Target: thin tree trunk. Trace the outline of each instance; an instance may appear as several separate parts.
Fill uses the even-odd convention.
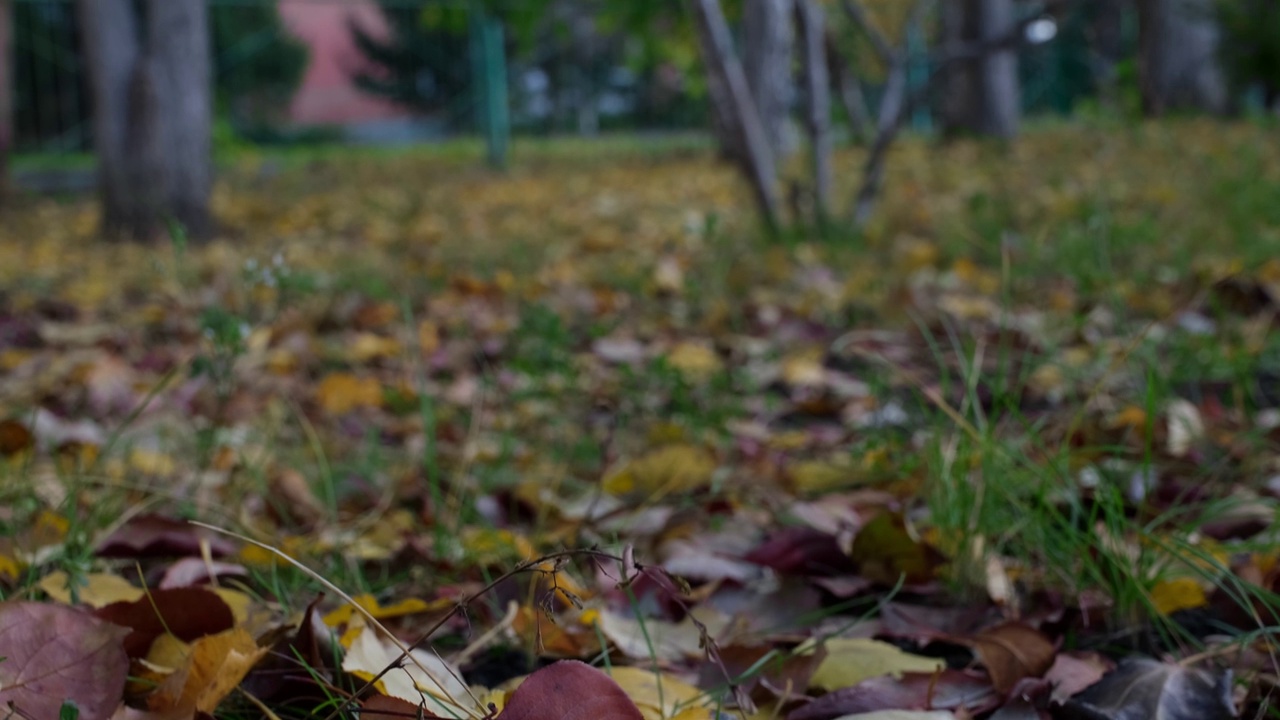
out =
[[[981,104],[977,129],[983,134],[1008,139],[1017,136],[1020,116],[1020,90],[1016,49],[1011,47],[993,51],[982,56],[978,62],[978,72]],[[1013,0],[976,0],[978,39],[979,43],[994,43],[1007,36],[1018,25]]]
[[[12,44],[12,5],[10,0],[0,0],[0,206],[3,204],[8,191],[9,175],[8,164],[14,141],[12,97],[13,93],[12,72],[13,57]]]
[[[942,49],[986,46],[988,51],[957,58],[941,69],[943,86],[939,112],[944,135],[970,133],[1009,138],[1017,134],[1020,115],[1020,94],[1016,49],[1012,44],[1000,47],[1018,27],[1013,0],[951,0],[942,3]]]
[[[832,163],[833,146],[830,129],[831,102],[830,93],[830,80],[825,49],[825,13],[817,0],[796,0],[798,24],[802,41],[803,73],[805,84],[805,119],[810,142],[816,220],[820,226],[827,222],[831,205],[833,176]]]
[[[722,120],[732,124],[731,130],[736,136],[734,146],[743,149],[742,165],[765,223],[772,229],[777,229],[780,205],[776,184],[776,170],[772,153],[751,95],[743,69],[734,51],[730,30],[718,0],[690,0],[702,54],[707,69],[713,102],[721,103],[719,111]]]
[[[841,102],[849,121],[851,134],[856,142],[865,142],[872,137],[873,125],[865,94],[856,73],[849,68],[835,44],[833,36],[828,32],[825,39],[829,68]]]
[[[769,145],[776,158],[783,158],[788,152],[786,145],[786,128],[792,85],[791,64],[794,42],[794,0],[745,0],[743,23],[743,65],[750,91]]]
[[[212,186],[212,74],[208,6],[203,0],[150,0],[147,8],[149,61],[157,92],[160,134],[168,191],[165,201],[167,211],[194,237],[206,237],[212,230],[208,207]]]
[[[1139,63],[1143,109],[1147,115],[1159,115],[1169,110],[1190,109],[1221,113],[1228,111],[1229,99],[1225,77],[1217,60],[1218,32],[1212,13],[1212,0],[1138,0],[1140,34]]]
[[[141,57],[138,28],[131,0],[78,0],[77,7],[91,89],[94,142],[98,167],[98,186],[103,215],[103,233],[109,237],[131,236],[140,238],[150,236],[155,228],[154,210],[145,195],[146,188],[156,186],[162,179],[141,177],[133,156],[145,119],[135,112],[135,101],[146,95],[146,78],[137,77]]]
[[[943,136],[953,136],[973,131],[977,124],[979,95],[976,58],[953,61],[939,69],[941,88],[939,95],[938,115]],[[976,36],[976,15],[971,11],[975,0],[945,0],[940,4],[941,46],[945,48],[962,46]]]

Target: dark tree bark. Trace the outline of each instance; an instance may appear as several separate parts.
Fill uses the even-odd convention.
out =
[[[731,33],[718,0],[690,0],[701,52],[708,74],[710,94],[723,130],[731,136],[731,145],[743,154],[738,159],[751,186],[759,211],[769,228],[777,228],[780,205],[776,184],[776,166],[741,64],[734,50]]]
[[[5,197],[9,192],[9,155],[13,150],[13,6],[9,0],[0,0],[0,205],[4,204]]]
[[[791,71],[794,45],[794,0],[746,0],[744,7],[742,60],[748,84],[769,146],[777,159],[788,153],[786,145],[786,126],[792,89],[792,75]]]
[[[1140,34],[1139,65],[1143,110],[1148,115],[1159,115],[1171,110],[1197,110],[1219,113],[1227,112],[1230,100],[1225,77],[1218,62],[1218,32],[1213,15],[1213,0],[1138,0],[1139,30]]]
[[[805,124],[810,142],[815,218],[820,225],[826,224],[831,205],[833,176],[832,163],[833,146],[830,129],[831,117],[830,79],[826,51],[826,23],[823,8],[817,0],[796,0],[796,9],[801,41],[805,104]]]
[[[1011,45],[949,63],[942,71],[939,113],[944,134],[970,133],[1006,138],[1017,136],[1020,118],[1020,93],[1016,47]],[[991,45],[1008,36],[1018,26],[1013,0],[950,0],[941,4],[942,49],[969,45]]]
[[[1121,0],[1088,0],[1083,6],[1088,18],[1087,32],[1094,75],[1105,89],[1113,84],[1117,65],[1125,59],[1125,46],[1123,28],[1126,3]]]
[[[212,179],[211,152],[211,75],[207,6],[200,0],[146,0],[145,23],[136,15],[132,0],[79,0],[77,5],[91,87],[94,138],[105,236],[155,240],[169,219],[180,223],[192,237],[203,238],[212,230],[208,205]]]
[[[977,129],[981,134],[1002,138],[1014,138],[1018,133],[1021,108],[1021,98],[1016,48],[1007,47],[983,55],[978,61],[978,84],[980,92],[979,116]],[[979,43],[994,43],[1007,36],[1018,24],[1013,0],[975,0],[975,11],[977,15],[978,39]]]
[[[10,0],[0,0],[0,206],[4,203],[8,190],[9,175],[8,164],[14,140],[12,97],[13,93],[12,74],[13,53],[12,48],[12,6]]]

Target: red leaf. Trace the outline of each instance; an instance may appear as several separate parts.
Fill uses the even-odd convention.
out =
[[[31,718],[56,718],[65,700],[79,708],[79,720],[109,719],[121,703],[129,662],[121,643],[128,630],[97,619],[79,610],[58,605],[26,602],[0,603],[0,708],[7,708],[10,703]]]
[[[111,603],[93,613],[99,618],[131,629],[123,644],[129,657],[143,657],[156,637],[168,631],[185,642],[231,629],[234,625],[234,616],[224,601],[212,591],[197,587],[190,588],[156,589],[136,601]]]
[[[643,716],[630,698],[615,681],[606,674],[579,661],[562,661],[534,672],[512,694],[498,717],[502,720],[643,720]]]

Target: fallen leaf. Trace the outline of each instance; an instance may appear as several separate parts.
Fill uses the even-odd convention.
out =
[[[80,603],[96,609],[117,602],[132,602],[145,595],[142,589],[133,585],[120,576],[106,573],[92,573],[84,577],[84,584],[75,589]],[[65,604],[72,604],[72,590],[69,576],[64,571],[55,571],[44,577],[38,582],[38,587],[56,601]]]
[[[1178,611],[1203,607],[1209,603],[1205,589],[1195,578],[1173,578],[1158,582],[1153,586],[1150,592],[1151,601],[1156,610],[1162,615],[1167,616]]]
[[[366,681],[371,680],[385,669],[397,665],[378,680],[379,689],[383,694],[415,704],[425,702],[428,711],[442,717],[466,717],[466,708],[484,710],[474,707],[469,689],[462,681],[460,671],[431,652],[420,648],[411,650],[410,657],[400,662],[401,650],[388,639],[380,637],[378,631],[365,626],[355,638],[343,659],[342,669]]]
[[[1022,623],[1010,622],[999,625],[958,641],[973,647],[979,658],[990,674],[995,688],[1002,693],[1009,693],[1020,680],[1027,677],[1041,677],[1053,664],[1056,648],[1052,642],[1038,631]]]
[[[794,710],[787,715],[787,720],[832,720],[846,715],[884,710],[964,710],[974,715],[994,709],[999,705],[1001,696],[996,693],[987,678],[955,670],[944,670],[937,673],[906,673],[900,678],[885,676],[872,678],[852,687],[834,691]]]
[[[122,642],[129,630],[97,619],[86,613],[65,606],[28,602],[0,602],[0,703],[0,707],[14,706],[30,718],[58,718],[63,703],[69,701],[77,707],[79,720],[108,720],[120,704],[129,664]]]
[[[1169,400],[1165,407],[1165,414],[1168,428],[1166,444],[1167,451],[1174,457],[1183,457],[1190,451],[1193,445],[1203,439],[1206,431],[1204,421],[1198,408],[1188,400],[1177,398]]]
[[[934,578],[935,569],[941,559],[937,552],[913,538],[907,530],[903,518],[896,513],[882,513],[865,524],[854,538],[849,554],[852,560],[858,564],[860,575],[883,585],[893,586],[904,580],[908,584],[924,583]]]
[[[603,489],[614,495],[651,496],[693,492],[709,484],[716,466],[715,458],[704,449],[691,445],[672,445],[660,448],[626,464],[622,468],[605,479]]]
[[[615,666],[609,670],[609,675],[628,695],[646,720],[673,720],[680,710],[692,706],[703,706],[714,705],[712,698],[701,690],[669,674],[631,666]]]
[[[144,657],[154,639],[167,632],[186,642],[191,642],[201,637],[216,634],[230,629],[236,624],[233,612],[218,594],[210,590],[197,587],[166,589],[153,589],[137,600],[108,604],[96,610],[94,614],[101,619],[132,629],[122,643],[130,658]]]
[[[832,638],[823,643],[827,655],[813,675],[811,686],[827,690],[836,690],[853,686],[867,679],[887,675],[899,678],[904,672],[931,672],[943,669],[946,665],[941,660],[909,654],[895,646],[878,640],[859,638]]]
[[[687,380],[693,382],[703,381],[723,369],[723,362],[713,349],[704,343],[695,341],[685,341],[679,343],[666,354],[665,359],[667,364],[683,376]]]
[[[655,658],[660,661],[674,662],[702,656],[704,652],[700,632],[691,617],[687,617],[678,624],[659,619],[647,619],[642,622],[632,617],[606,609],[597,613],[597,625],[606,638],[610,640],[622,654],[634,659]],[[695,613],[706,628],[713,641],[728,625],[728,619],[714,612],[698,609]]]
[[[97,549],[97,556],[108,558],[140,558],[182,556],[202,556],[201,546],[206,544],[212,557],[224,557],[232,554],[236,549],[229,541],[186,522],[151,514],[133,517],[101,542]]]
[[[0,420],[0,457],[11,457],[34,446],[35,442],[35,436],[24,424],[12,419]]]
[[[181,718],[190,717],[193,712],[212,713],[226,696],[238,686],[243,678],[266,653],[269,649],[258,647],[253,637],[242,627],[203,637],[192,643],[185,664],[165,680],[148,699],[148,707],[166,717]]]
[[[578,661],[560,661],[537,671],[528,676],[510,696],[498,717],[502,720],[643,720],[644,716],[621,686],[607,674]]]
[[[1060,716],[1066,720],[1227,720],[1236,716],[1233,702],[1230,672],[1213,672],[1166,663],[1147,658],[1132,658],[1126,660],[1096,683],[1070,699],[1062,706]]]
[[[356,409],[381,406],[383,399],[382,388],[376,379],[358,377],[349,373],[338,372],[327,375],[318,384],[315,391],[317,401],[322,409],[329,415],[341,415]]]

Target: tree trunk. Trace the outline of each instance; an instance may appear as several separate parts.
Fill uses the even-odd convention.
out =
[[[792,76],[791,72],[794,41],[794,0],[745,0],[743,23],[743,64],[748,84],[770,149],[778,159],[788,154],[786,130],[792,89]]]
[[[0,0],[0,205],[4,204],[8,190],[9,175],[8,164],[14,141],[13,113],[12,102],[13,93],[12,72],[13,55],[12,48],[12,5],[10,0]]]
[[[733,146],[742,150],[741,164],[766,225],[773,229],[777,227],[780,205],[776,185],[776,172],[773,154],[770,149],[741,64],[734,51],[730,30],[718,0],[690,0],[698,36],[700,50],[707,70],[712,101],[720,107],[715,111],[727,130],[733,134]]]
[[[212,181],[211,152],[211,77],[207,9],[201,0],[151,0],[147,1],[145,28],[136,15],[133,0],[78,0],[77,6],[91,88],[94,144],[98,162],[98,183],[103,212],[103,231],[106,236],[150,240],[157,238],[167,220],[178,221],[193,237],[204,237],[212,229],[207,205]]]
[[[208,6],[204,0],[150,0],[147,9],[149,58],[156,87],[158,121],[168,192],[163,204],[167,212],[194,237],[206,237],[212,230],[208,204],[212,186],[212,73]]]
[[[978,107],[977,59],[962,59],[950,63],[940,69],[940,82],[938,117],[943,135],[949,137],[974,131],[977,125]],[[970,9],[975,0],[950,0],[940,4],[940,45],[944,48],[959,46],[971,41],[977,35],[976,16]]]
[[[968,133],[1010,138],[1017,134],[1020,117],[1020,92],[1016,49],[1011,46],[952,61],[943,69],[940,115],[943,132],[947,135]],[[942,4],[942,43],[944,49],[995,43],[1005,38],[1018,27],[1013,0],[951,0]]]
[[[802,64],[805,87],[805,122],[810,142],[815,212],[817,223],[822,226],[828,220],[832,193],[832,158],[833,148],[830,130],[831,114],[830,80],[826,52],[825,12],[817,0],[796,0],[797,19],[802,40],[803,60]]]
[[[1155,116],[1171,110],[1199,110],[1217,113],[1228,111],[1229,99],[1225,77],[1217,60],[1218,32],[1213,16],[1213,0],[1138,0],[1140,41],[1139,46],[1139,66],[1143,109],[1145,114]]]
[[[1017,51],[1009,47],[984,54],[978,61],[980,104],[977,130],[982,134],[1007,139],[1017,136],[1020,117],[1020,87],[1018,75]],[[1015,30],[1017,21],[1013,0],[976,0],[978,40],[985,43],[997,42]]]

